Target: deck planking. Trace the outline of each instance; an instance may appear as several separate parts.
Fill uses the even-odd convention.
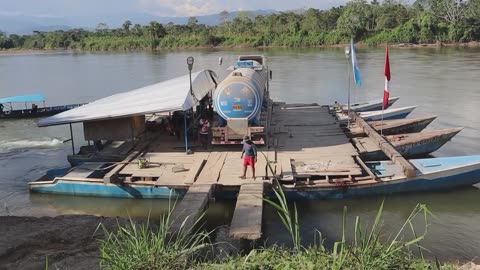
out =
[[[261,238],[262,232],[263,201],[264,184],[260,182],[261,183],[250,183],[241,185],[234,212],[230,228],[229,236],[234,239],[239,239],[256,240]]]
[[[328,108],[316,106],[309,106],[305,107],[297,106],[293,109],[285,106],[276,106],[281,108],[277,108],[272,116],[272,121],[273,135],[278,144],[277,149],[279,153],[283,175],[283,180],[292,181],[298,176],[303,177],[310,175],[325,176],[330,175],[334,176],[343,175],[347,176],[363,174],[363,170],[357,163],[354,158],[358,153],[336,121],[328,112]]]
[[[194,184],[189,188],[187,192],[182,199],[175,207],[172,213],[171,219],[172,223],[169,229],[170,233],[176,234],[181,231],[186,232],[190,232],[194,227],[197,221],[201,216],[206,207],[211,196],[213,191],[213,184]]]

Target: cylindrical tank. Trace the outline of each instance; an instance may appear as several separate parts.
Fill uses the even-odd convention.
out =
[[[255,121],[255,120],[261,111],[265,87],[268,77],[267,73],[265,69],[255,70],[252,68],[238,68],[233,71],[218,85],[213,98],[214,107],[219,116],[226,120],[234,118],[248,118],[249,122]]]

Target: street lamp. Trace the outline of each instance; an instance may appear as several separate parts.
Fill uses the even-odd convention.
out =
[[[193,68],[194,60],[194,58],[190,56],[190,57],[187,58],[187,63],[189,71],[190,85],[190,92],[193,97],[192,83],[191,76],[191,72]]]
[[[350,64],[349,59],[351,54],[351,50],[350,46],[347,45],[344,50],[345,56],[347,60],[347,71],[348,89],[348,105],[347,124],[348,129],[350,125],[350,111],[351,107],[350,94]]]
[[[194,60],[194,58],[190,56],[190,57],[187,58],[187,63],[189,72],[190,90],[190,94],[191,94],[194,99],[195,97],[193,93],[192,84],[191,72],[193,68]],[[188,137],[187,118],[187,111],[184,111],[184,130],[185,146],[185,150],[186,154],[189,154],[188,147]]]

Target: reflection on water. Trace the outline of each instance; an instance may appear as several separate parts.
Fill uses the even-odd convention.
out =
[[[257,50],[229,49],[228,51],[218,50],[168,51],[157,53],[76,53],[0,56],[0,97],[41,92],[46,96],[47,106],[86,102],[186,74],[185,58],[191,55],[195,58],[194,70],[211,68],[222,78],[227,74],[225,70],[240,53],[266,54],[274,74],[270,92],[273,98],[280,101],[331,104],[336,100],[344,103],[347,99],[347,64],[342,49],[277,49]],[[411,117],[429,114],[440,115],[427,129],[435,129],[464,126],[464,130],[433,155],[444,156],[480,154],[478,143],[480,120],[477,113],[480,102],[480,49],[422,48],[418,49],[390,49],[392,79],[390,86],[392,96],[401,96],[395,107],[419,105]],[[0,127],[0,214],[33,215],[91,214],[109,216],[158,217],[168,209],[168,200],[146,200],[78,197],[38,194],[29,194],[27,183],[42,176],[48,169],[66,167],[66,154],[71,153],[71,145],[56,142],[70,138],[68,126],[37,128],[35,120],[2,121]],[[477,187],[447,192],[408,194],[389,196],[385,199],[385,233],[397,230],[417,203],[426,203],[435,214],[423,245],[440,258],[471,260],[480,253],[480,191]],[[343,205],[348,207],[349,226],[353,226],[354,217],[358,215],[365,222],[371,224],[383,197],[334,201],[315,201],[297,202],[304,239],[307,243],[317,228],[322,233],[329,245],[340,237]],[[383,66],[383,49],[359,48],[357,53],[364,86],[360,90],[352,85],[352,102],[382,98],[384,85]],[[235,205],[234,201],[212,203],[206,215],[207,227],[212,228],[229,223]],[[265,207],[264,232],[269,242],[288,243],[288,238],[274,210],[270,207]],[[73,126],[76,150],[83,142],[82,124]],[[224,66],[217,65],[219,55],[224,58]]]

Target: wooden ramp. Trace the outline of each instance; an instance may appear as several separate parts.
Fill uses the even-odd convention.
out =
[[[263,199],[264,184],[260,181],[257,183],[250,183],[241,185],[230,229],[229,236],[234,239],[256,240],[261,238],[262,232]]]
[[[174,234],[178,233],[181,230],[187,232],[192,230],[197,220],[205,209],[213,191],[213,184],[195,184],[190,187],[185,195],[181,201],[176,205],[172,214],[172,224],[170,228],[170,232]]]

